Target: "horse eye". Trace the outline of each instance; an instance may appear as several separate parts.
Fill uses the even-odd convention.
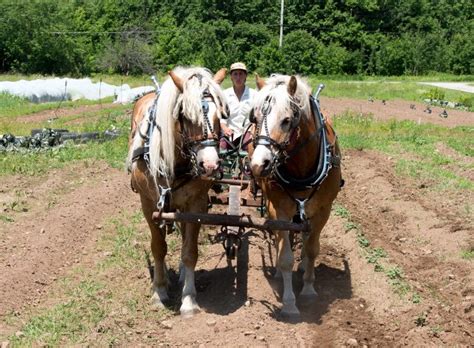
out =
[[[286,117],[286,118],[282,120],[281,124],[281,128],[284,129],[290,128],[289,127],[291,123],[291,119],[288,117]]]

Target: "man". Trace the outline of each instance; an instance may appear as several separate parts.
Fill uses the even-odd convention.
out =
[[[247,68],[245,64],[241,62],[236,62],[230,66],[230,77],[234,86],[224,90],[230,112],[229,117],[225,120],[221,120],[221,128],[223,133],[234,146],[239,146],[242,134],[249,121],[248,121],[252,100],[256,92],[255,90],[246,86]],[[230,145],[225,140],[221,140],[221,148],[229,149]],[[250,133],[244,140],[244,144],[250,137]]]

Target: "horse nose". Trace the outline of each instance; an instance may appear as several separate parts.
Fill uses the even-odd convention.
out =
[[[263,163],[263,172],[265,172],[265,173],[270,171],[271,167],[271,161],[269,159],[265,159]]]
[[[202,173],[203,173],[207,176],[210,176],[214,174],[219,169],[221,162],[221,160],[220,160],[213,162],[201,161],[199,162],[199,166]]]
[[[258,163],[251,164],[251,170],[254,176],[258,177],[262,177],[268,175],[271,171],[272,165],[272,161],[268,159],[264,159],[263,162],[256,164]]]

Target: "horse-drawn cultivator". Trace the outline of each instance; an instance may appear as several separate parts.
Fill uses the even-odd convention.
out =
[[[223,160],[221,178],[206,179],[212,181],[213,185],[209,195],[209,206],[220,205],[227,206],[226,212],[222,213],[158,212],[153,212],[153,220],[159,224],[164,222],[173,224],[174,222],[197,223],[205,225],[221,226],[220,231],[214,236],[214,241],[221,242],[225,250],[227,258],[230,260],[235,258],[241,244],[241,240],[247,229],[257,229],[270,232],[276,230],[288,230],[294,232],[309,232],[309,224],[305,221],[297,222],[281,220],[276,220],[265,218],[265,202],[262,193],[251,176],[248,161],[248,152],[244,151],[239,146],[228,150],[220,151],[220,156]],[[255,207],[258,214],[243,213],[241,207]]]
[[[152,233],[151,247],[154,257],[153,302],[160,307],[169,299],[167,292],[168,280],[165,259],[167,250],[166,235],[172,231],[175,224],[179,224],[182,238],[180,277],[183,283],[181,314],[189,317],[200,310],[196,300],[195,271],[198,254],[198,234],[202,224],[222,226],[213,240],[222,243],[229,262],[236,257],[247,229],[257,229],[272,232],[277,250],[276,267],[283,279],[282,311],[283,315],[299,315],[292,286],[293,256],[292,243],[294,234],[300,231],[303,242],[300,269],[304,271],[303,277],[304,285],[300,295],[312,297],[316,295],[314,288],[314,264],[319,251],[319,236],[330,215],[332,203],[341,188],[340,153],[333,127],[321,114],[318,99],[322,84],[313,97],[310,86],[300,77],[275,75],[265,81],[257,76],[258,91],[253,102],[249,117],[250,122],[237,146],[230,141],[223,151],[219,144],[220,122],[228,113],[220,84],[225,77],[225,68],[213,75],[207,70],[200,68],[172,70],[169,78],[157,92],[143,96],[135,105],[132,116],[132,129],[128,162],[133,189],[140,194],[143,212]],[[209,206],[218,204],[227,205],[226,213],[208,213]],[[242,207],[255,207],[261,212],[259,217],[244,212]]]

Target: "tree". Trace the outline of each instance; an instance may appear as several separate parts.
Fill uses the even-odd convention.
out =
[[[150,74],[156,70],[153,67],[151,50],[148,44],[148,39],[142,35],[141,30],[137,29],[133,30],[124,31],[120,37],[120,40],[108,44],[100,60],[99,66],[102,70],[106,70],[127,75],[132,74],[141,74],[145,73]]]

